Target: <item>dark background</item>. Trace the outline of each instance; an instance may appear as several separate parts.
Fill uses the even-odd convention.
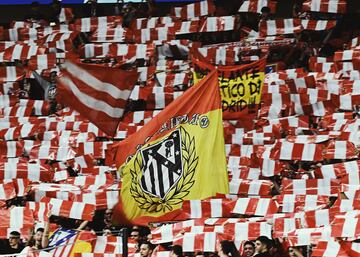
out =
[[[30,9],[30,5],[0,5],[0,25],[7,25],[10,21],[15,20],[23,20],[28,13]],[[276,16],[283,17],[290,17],[292,13],[292,6],[296,0],[278,0]],[[228,14],[235,14],[240,6],[241,0],[221,0],[215,1],[216,5],[222,7],[227,10]],[[76,17],[88,17],[90,12],[90,6],[87,4],[63,4],[63,6],[68,7],[72,7]],[[360,13],[360,0],[348,0],[348,14],[358,14],[356,15],[349,15],[354,17],[353,23],[360,24],[358,16]],[[171,7],[176,6],[180,6],[183,4],[187,4],[183,0],[182,3],[173,3],[175,2],[168,3],[158,2],[156,5],[158,12],[158,16],[164,16],[168,14]],[[108,15],[114,15],[114,4],[98,4],[99,8],[99,16]],[[44,14],[48,13],[49,5],[41,5],[41,9]],[[0,0],[0,1],[10,1],[8,0]]]

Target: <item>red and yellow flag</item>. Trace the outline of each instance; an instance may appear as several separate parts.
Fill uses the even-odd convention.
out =
[[[183,200],[208,198],[219,193],[228,194],[228,181],[223,133],[221,104],[218,84],[217,71],[211,72],[198,83],[174,101],[140,130],[123,141],[116,146],[116,163],[120,170],[122,178],[121,201],[121,209],[126,218],[131,221],[146,216],[154,217],[159,221],[163,215],[181,208]]]

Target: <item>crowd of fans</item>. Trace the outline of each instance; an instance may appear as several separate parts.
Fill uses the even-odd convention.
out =
[[[313,56],[320,56],[325,58],[333,55],[335,51],[347,49],[349,40],[359,35],[359,30],[352,18],[338,14],[302,12],[301,7],[303,1],[294,1],[292,18],[328,19],[337,20],[337,25],[333,29],[313,32],[306,31],[284,38],[293,39],[293,44],[275,44],[269,43],[270,49],[266,54],[268,64],[276,64],[276,71],[289,69],[302,68],[308,72],[309,59]],[[216,248],[216,252],[183,252],[182,246],[170,243],[151,244],[152,236],[150,227],[128,226],[128,243],[133,245],[133,253],[137,253],[142,257],[152,257],[156,251],[170,251],[170,257],[194,256],[215,257],[235,257],[242,256],[247,257],[294,256],[299,257],[308,255],[310,247],[291,247],[282,240],[259,236],[256,240],[243,242],[240,250],[233,241],[222,240]],[[88,231],[100,236],[116,236],[123,235],[121,231],[123,227],[116,224],[112,218],[113,209],[104,209],[95,211],[92,221],[86,221],[51,215],[51,210],[47,213],[49,220],[45,222],[40,222],[33,227],[29,237],[24,237],[17,231],[11,231],[6,239],[0,240],[0,254],[14,254],[22,252],[25,248],[35,250],[47,249],[51,232],[58,227]],[[19,89],[12,88],[7,91],[7,95],[23,99],[44,100],[49,102],[48,117],[60,117],[68,109],[57,101],[56,80],[60,73],[60,69],[52,69],[47,73],[29,69],[29,59],[5,62],[1,64],[5,66],[14,66],[28,71],[27,75],[19,83]],[[238,13],[233,8],[222,1],[217,1],[215,16],[234,15],[235,19],[234,29],[229,31],[195,33],[180,35],[177,39],[186,39],[193,43],[198,42],[202,45],[237,42],[247,37],[249,31],[259,32],[259,23],[275,18],[269,7],[263,7],[260,14],[248,13]],[[282,178],[292,179],[309,178],[315,169],[327,164],[335,164],[346,160],[325,159],[321,161],[288,160],[280,175],[273,176],[269,179],[272,183],[271,196],[281,195],[282,190]],[[31,4],[31,10],[28,16],[23,18],[25,22],[43,26],[67,24],[72,25],[77,18],[67,10],[70,18],[64,22],[61,17],[65,10],[62,6],[60,1],[54,0],[45,13],[41,12],[39,3],[35,2]],[[161,16],[163,11],[151,1],[137,5],[133,4],[125,4],[120,1],[114,7],[113,15],[122,17],[122,26],[129,29],[137,18]],[[115,58],[104,57],[102,58],[89,58],[81,61],[93,64],[105,64],[127,70],[143,66],[149,66],[154,64],[156,60],[138,60],[124,64]],[[34,199],[30,194],[6,200],[2,208],[9,209],[15,206],[25,206],[27,201]],[[72,41],[72,47],[74,51],[89,42],[90,33],[81,32]],[[127,106],[126,113],[131,113],[135,111],[144,110],[144,100],[130,100]],[[89,0],[87,5],[88,17],[97,17],[100,9],[96,0]],[[79,169],[65,162],[69,177],[80,176]],[[311,118],[308,126],[315,131],[319,126],[321,119]],[[186,60],[187,56],[175,51],[169,60]],[[105,166],[105,158],[93,158],[95,166]],[[189,82],[181,86],[181,92],[192,85],[192,75],[189,69]],[[55,164],[59,161],[48,159],[45,164],[54,171]],[[111,141],[110,137],[102,136],[96,136],[95,142]],[[239,60],[233,64],[238,65],[246,63],[239,53]],[[327,208],[332,206],[337,198],[331,196]],[[108,173],[119,183],[117,175],[113,171]],[[35,134],[26,139],[39,140],[39,135]],[[357,119],[358,112],[354,111],[352,118]],[[280,131],[284,138],[289,131]],[[307,130],[308,135],[313,135],[311,130]],[[261,127],[261,119],[256,126]],[[246,218],[249,216],[243,215],[239,218]],[[239,5],[244,1],[238,1]]]

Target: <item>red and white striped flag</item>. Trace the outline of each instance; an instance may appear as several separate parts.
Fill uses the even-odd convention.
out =
[[[119,69],[111,68],[104,68],[97,66],[81,64],[76,64],[69,61],[63,65],[62,76],[58,79],[57,96],[57,101],[73,108],[109,135],[115,135],[119,121],[124,112],[126,102],[137,79],[137,73],[134,71],[123,71]]]
[[[232,213],[245,215],[264,216],[278,212],[278,207],[279,207],[277,202],[271,199],[263,198],[240,198],[236,200],[236,203],[233,210],[232,209]]]
[[[0,83],[8,82],[12,82],[21,80],[24,78],[25,74],[24,70],[21,69],[15,66],[8,66],[6,67],[0,67]]]
[[[184,7],[174,7],[171,11],[172,14],[176,17],[180,18],[184,20],[189,20],[193,19],[197,17],[205,16],[214,14],[215,10],[215,6],[212,0],[205,0],[207,1],[203,1],[183,6]]]
[[[93,248],[92,252],[96,254],[112,253],[113,254],[122,254],[122,237],[110,236],[97,236],[95,240],[91,243]]]
[[[331,236],[334,237],[341,237],[356,238],[360,237],[360,221],[359,217],[345,217],[347,216],[343,217],[335,218],[331,225]]]
[[[277,2],[272,0],[245,0],[240,7],[238,11],[239,12],[248,12],[261,13],[261,9],[264,7],[269,7],[272,13],[275,13],[276,7]]]
[[[282,181],[283,191],[281,191],[285,194],[304,195],[323,195],[328,196],[335,195],[339,192],[340,188],[340,182],[335,179],[285,179]]]
[[[349,256],[346,251],[341,245],[338,241],[332,240],[328,240],[330,241],[320,241],[312,250],[312,256],[317,257],[347,257]]]
[[[279,19],[277,20],[267,20],[261,21],[259,27],[261,37],[262,36],[270,36],[286,34],[292,34],[301,32],[303,29],[303,27],[300,19]]]
[[[303,211],[309,211],[311,210],[324,208],[328,205],[329,201],[329,197],[320,195],[303,195],[289,194],[285,193],[276,197],[276,199],[280,205],[281,207],[281,212],[286,213],[291,213]]]
[[[75,29],[76,31],[85,32],[91,32],[95,30],[95,29],[99,27],[103,28],[108,27],[115,27],[118,25],[122,24],[122,17],[120,16],[100,16],[102,17],[97,17],[83,18],[77,19],[74,24],[75,25]]]
[[[66,23],[70,22],[74,17],[74,15],[72,9],[72,8],[61,8],[61,10],[59,16],[59,22],[62,23]]]
[[[285,142],[277,142],[271,150],[270,158],[278,160],[291,160],[312,161],[319,161],[323,160],[322,152],[324,147],[319,144],[304,144],[292,143],[284,141]]]
[[[314,244],[316,245],[320,240],[328,240],[331,238],[330,234],[331,230],[330,226],[323,226],[325,227],[317,228],[305,228],[297,229],[293,231],[288,233],[288,240],[290,245],[293,246],[302,246]]]
[[[302,10],[305,11],[317,12],[334,13],[345,13],[347,5],[346,0],[307,0],[303,3]]]
[[[214,32],[227,31],[234,30],[235,24],[235,17],[233,16],[224,16],[220,17],[207,17],[200,26],[199,32]]]
[[[13,207],[9,209],[0,209],[1,221],[0,229],[1,228],[29,228],[33,227],[34,221],[34,220],[31,209],[23,207]]]
[[[317,31],[328,30],[334,28],[337,22],[336,20],[301,20],[301,23],[305,31],[306,30],[310,30]]]
[[[46,198],[41,201],[44,202],[49,203],[51,207],[50,207],[52,215],[54,215],[69,218],[83,220],[87,220],[92,221],[95,210],[95,205],[80,202],[76,202],[57,199],[53,198],[47,199]]]

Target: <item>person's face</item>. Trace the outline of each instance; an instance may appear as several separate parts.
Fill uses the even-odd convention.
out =
[[[130,237],[134,240],[138,240],[139,238],[139,232],[137,231],[132,231],[130,235]]]
[[[19,243],[20,239],[19,237],[15,237],[11,235],[10,235],[9,239],[9,243],[11,247],[15,247],[16,248]]]
[[[255,249],[257,253],[261,253],[265,251],[266,251],[266,246],[258,240],[257,240],[255,244]]]
[[[41,242],[42,238],[43,232],[39,231],[37,231],[34,236],[35,241],[37,242]]]
[[[110,221],[112,217],[112,211],[110,210],[106,210],[105,213],[105,217],[104,215],[105,219],[105,220]]]
[[[150,256],[152,252],[147,244],[142,244],[140,247],[140,256],[145,257]]]
[[[253,246],[249,244],[246,244],[244,247],[244,253],[246,257],[250,257],[254,254],[255,250]]]
[[[25,83],[24,81],[24,90],[26,91],[30,91],[30,83],[26,81]]]
[[[292,257],[296,257],[296,254],[293,248],[291,246],[289,249],[289,256]]]
[[[264,11],[261,15],[262,19],[265,19],[269,17],[269,13],[265,12]]]

